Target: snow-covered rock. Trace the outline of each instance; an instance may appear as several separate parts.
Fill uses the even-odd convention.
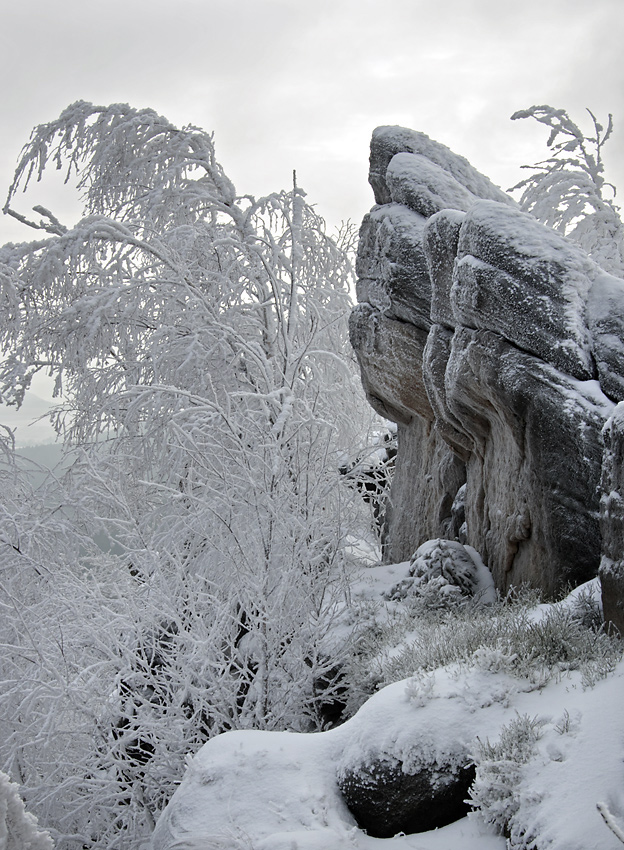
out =
[[[427,220],[423,233],[423,247],[430,277],[435,283],[432,293],[430,312],[432,322],[453,329],[456,323],[451,304],[451,291],[453,283],[453,273],[461,228],[465,217],[465,213],[450,209],[441,211]]]
[[[533,356],[511,346],[499,333],[458,327],[452,338],[443,383],[449,415],[447,428],[458,422],[471,443],[466,462],[465,516],[468,542],[483,556],[500,590],[527,583],[553,596],[568,583],[576,585],[596,575],[600,554],[600,537],[597,514],[602,451],[601,428],[612,407],[595,381],[580,382]]]
[[[592,351],[601,385],[607,395],[616,400],[624,400],[624,281],[607,273],[595,266],[592,275],[593,279],[588,298],[588,320],[592,341]]]
[[[468,210],[477,198],[448,172],[423,155],[402,152],[396,154],[391,160],[386,171],[386,182],[393,202],[403,205],[426,218],[444,209]]]
[[[466,800],[475,775],[474,766],[466,746],[459,743],[455,751],[449,746],[449,753],[431,753],[426,750],[415,759],[416,749],[409,753],[405,761],[390,752],[381,751],[373,755],[357,753],[355,758],[344,758],[338,769],[338,784],[347,806],[356,819],[358,826],[374,837],[386,839],[401,833],[410,834],[439,829],[465,816],[469,810]]]
[[[398,424],[398,453],[383,555],[389,562],[406,560],[422,542],[436,537],[460,538],[452,510],[458,490],[465,485],[465,523],[461,537],[482,555],[501,591],[527,582],[549,594],[595,576],[600,562],[599,487],[602,459],[601,429],[624,391],[624,282],[601,271],[581,249],[528,215],[461,157],[422,134],[402,128],[382,127],[373,133],[369,178],[378,204],[364,220],[358,258],[358,304],[351,317],[351,340],[359,360],[364,388],[375,410]]]
[[[431,283],[422,246],[423,232],[426,221],[424,217],[397,204],[390,204],[383,207],[375,208],[364,218],[359,235],[361,247],[357,260],[358,299],[378,308],[389,318],[401,320],[428,331],[430,324]]]
[[[491,201],[477,201],[466,215],[461,227],[450,299],[455,325],[495,332],[516,348],[532,355],[579,380],[594,378],[591,357],[591,341],[585,318],[585,305],[591,284],[590,275],[593,265],[583,252],[528,214]]]
[[[501,813],[510,818],[509,826],[516,836],[539,836],[539,850],[617,850],[622,846],[602,821],[595,804],[604,800],[618,821],[624,812],[622,788],[621,694],[624,672],[623,665],[589,691],[582,688],[578,672],[554,678],[543,688],[500,671],[494,653],[480,652],[472,668],[447,667],[389,685],[370,698],[350,721],[328,732],[312,734],[243,731],[225,733],[209,741],[190,761],[185,777],[158,822],[152,840],[152,850],[201,850],[205,848],[282,850],[504,850],[508,842],[494,827]],[[466,768],[473,754],[477,756],[477,781],[472,802],[478,811],[448,826],[407,836],[392,822],[386,824],[387,839],[364,833],[339,790],[347,775],[372,775],[375,764],[397,765],[408,778],[439,770],[441,780]],[[513,748],[494,763],[476,755],[480,745],[496,746],[504,729],[523,717],[537,732],[524,757],[514,759]],[[428,815],[409,822],[413,829],[428,829]],[[401,779],[395,768],[393,780]]]
[[[449,174],[457,183],[475,197],[489,199],[516,206],[513,200],[470,164],[467,159],[454,153],[446,146],[433,140],[424,133],[397,126],[380,126],[374,130],[371,145],[369,180],[374,192],[376,204],[388,204],[392,198],[387,183],[388,166],[395,155],[405,152],[420,155]]]

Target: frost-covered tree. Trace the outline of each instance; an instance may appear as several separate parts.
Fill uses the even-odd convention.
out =
[[[324,705],[337,697],[335,665],[344,649],[328,643],[329,628],[344,602],[342,578],[347,527],[352,528],[359,497],[338,472],[345,455],[356,446],[366,409],[348,351],[346,326],[351,278],[348,230],[333,240],[297,185],[259,200],[238,194],[216,160],[212,136],[194,127],[178,129],[152,111],[121,105],[97,107],[81,102],[69,107],[56,121],[36,128],[20,159],[4,211],[42,232],[42,240],[0,248],[0,394],[5,403],[20,404],[35,374],[43,371],[55,381],[54,425],[73,453],[62,486],[69,509],[64,530],[45,524],[58,549],[80,541],[73,555],[52,558],[51,571],[41,578],[14,548],[7,576],[7,600],[14,589],[18,569],[27,570],[30,598],[19,608],[36,613],[36,627],[25,617],[10,620],[0,713],[6,720],[0,743],[0,765],[17,775],[39,820],[54,831],[58,847],[134,848],[144,840],[182,771],[183,757],[209,736],[231,728],[320,728]],[[19,194],[52,163],[76,183],[84,201],[84,218],[71,228],[40,206],[37,221],[14,209]],[[91,544],[96,532],[108,542],[101,552]],[[13,500],[7,511],[21,526]]]
[[[576,241],[603,268],[613,274],[624,277],[624,227],[614,200],[616,189],[604,176],[603,147],[612,135],[613,123],[611,114],[605,129],[591,111],[587,109],[593,125],[589,136],[572,121],[565,110],[543,105],[517,111],[511,116],[513,120],[532,117],[551,129],[547,144],[552,153],[548,158],[532,166],[522,166],[534,172],[509,190],[522,190],[520,201],[522,208],[531,213],[540,221]]]

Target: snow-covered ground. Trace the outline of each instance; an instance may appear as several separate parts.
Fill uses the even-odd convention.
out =
[[[252,848],[256,850],[370,850],[376,847],[409,850],[503,850],[507,847],[558,850],[618,850],[623,845],[605,823],[596,805],[604,803],[617,824],[624,822],[624,662],[590,688],[581,670],[566,670],[542,680],[511,675],[503,657],[492,649],[475,652],[470,664],[449,664],[429,673],[389,684],[371,697],[352,718],[338,728],[315,734],[244,731],[226,733],[211,740],[190,760],[186,776],[160,820],[153,837],[153,850],[195,850],[211,848]],[[422,758],[443,764],[450,754],[465,751],[477,756],[480,745],[492,745],[487,765],[482,754],[474,796],[491,804],[450,825],[428,832],[383,839],[371,837],[357,826],[342,797],[336,780],[342,766],[374,759],[378,753],[401,759],[406,769]],[[407,575],[408,563],[367,569],[352,587],[356,598],[373,601]],[[535,734],[528,756],[517,761],[492,756],[501,732],[523,719]],[[487,822],[503,813],[510,819],[511,843]],[[572,605],[580,593],[597,594],[596,581],[558,605]],[[546,616],[553,606],[541,605],[530,614],[534,622]]]

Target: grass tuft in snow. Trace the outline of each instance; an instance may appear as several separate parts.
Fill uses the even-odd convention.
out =
[[[429,604],[427,597],[412,598],[408,607],[397,604],[386,607],[382,617],[369,617],[359,636],[359,651],[349,672],[351,698],[348,710],[353,711],[374,691],[393,682],[431,672],[441,667],[454,664],[464,668],[478,667],[493,672],[510,674],[537,688],[574,670],[580,671],[582,687],[591,687],[614,670],[623,653],[623,642],[605,631],[595,598],[590,591],[577,593],[569,600],[548,606],[538,606],[538,599],[534,592],[523,591],[487,607],[469,599],[458,605],[455,599],[445,608]]]

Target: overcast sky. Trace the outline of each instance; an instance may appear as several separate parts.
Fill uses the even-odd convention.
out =
[[[379,124],[399,124],[423,131],[463,155],[504,189],[521,178],[519,166],[544,157],[547,130],[531,120],[510,122],[510,115],[518,109],[545,103],[566,109],[583,126],[586,105],[601,118],[614,114],[615,132],[604,153],[608,175],[624,191],[624,0],[343,0],[83,0],[3,0],[0,30],[1,101],[0,180],[7,187],[20,149],[34,125],[55,118],[65,106],[78,99],[104,104],[119,102],[151,107],[177,124],[194,124],[215,132],[217,155],[239,192],[259,195],[289,186],[293,167],[309,199],[332,224],[349,217],[357,222],[374,201],[367,183],[368,145],[372,129]],[[0,243],[35,236],[16,222],[0,217]],[[62,203],[41,190],[30,195],[29,205],[48,203],[63,217]]]

